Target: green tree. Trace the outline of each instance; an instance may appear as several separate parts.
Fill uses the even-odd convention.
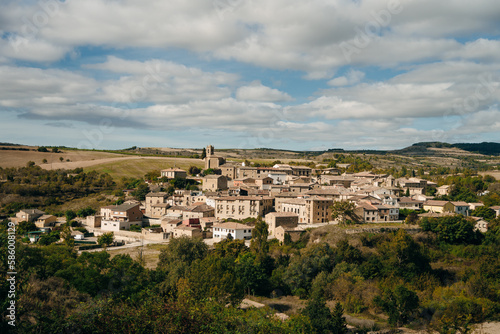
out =
[[[72,236],[70,227],[65,227],[61,234],[60,234],[61,236],[64,240],[64,244],[68,246],[69,247],[73,247],[75,242],[73,236]]]
[[[130,227],[130,231],[133,232],[140,232],[142,231],[142,227],[138,225],[131,225]]]
[[[112,232],[107,232],[109,233],[105,233],[97,237],[97,241],[99,245],[103,246],[105,248],[110,245],[114,242],[114,233]]]
[[[38,147],[37,151],[40,152],[48,152],[47,148],[43,146],[39,146],[41,147]]]
[[[202,150],[201,158],[202,160],[206,158],[206,150],[205,146]]]
[[[341,304],[342,303],[337,302],[333,311],[332,316],[332,331],[331,329],[332,334],[343,334],[347,333],[347,325],[345,317],[343,316],[344,312],[344,310]]]
[[[481,306],[472,300],[461,296],[447,305],[442,309],[437,310],[429,327],[441,334],[453,334],[458,333],[463,334],[467,334],[472,332],[474,324],[484,321],[484,314]]]
[[[401,170],[401,174],[400,172],[401,177],[405,177],[408,173],[408,171],[406,167],[407,166],[403,166]]]
[[[337,246],[338,262],[340,262],[344,261],[348,263],[360,263],[362,260],[362,255],[360,250],[350,245],[347,239],[343,239],[337,243]]]
[[[440,241],[452,244],[479,244],[483,238],[482,234],[478,231],[475,231],[475,225],[473,221],[471,221],[460,215],[436,218],[429,218],[423,219],[420,225],[424,231],[430,231],[436,233]]]
[[[405,219],[405,223],[408,224],[416,224],[418,220],[418,214],[414,211],[410,211],[412,212],[409,212]]]
[[[161,174],[159,170],[154,170],[145,174],[144,179],[150,181],[154,182],[158,180],[159,177],[160,179]]]
[[[347,200],[342,200],[344,201],[335,201],[332,207],[331,206],[332,212],[332,219],[335,220],[340,219],[340,223],[345,225],[348,219],[357,221],[357,218],[354,213],[355,207],[356,207],[354,203]]]
[[[61,162],[65,159],[61,156],[59,159]]]
[[[76,214],[78,217],[82,217],[82,218],[93,215],[96,213],[96,212],[97,211],[90,207],[85,207],[87,208],[83,208],[77,211]]]
[[[236,274],[240,280],[243,287],[247,294],[263,294],[268,292],[269,283],[268,278],[265,273],[264,269],[261,264],[256,261],[256,255],[250,252],[246,252],[239,255],[236,261]]]
[[[136,190],[132,192],[132,194],[137,200],[141,201],[145,200],[146,195],[150,192],[150,190],[148,184],[144,183],[140,183],[142,184],[139,184]]]
[[[196,175],[201,173],[201,169],[195,166],[190,166],[188,170],[188,172],[192,175]]]
[[[301,314],[309,318],[312,326],[317,333],[329,333],[333,332],[334,327],[334,323],[332,315],[330,309],[326,305],[324,298],[316,295],[311,298],[308,301],[305,308],[301,310]]]
[[[203,175],[221,175],[221,170],[216,168],[208,168],[210,169],[206,169],[203,171]]]
[[[68,223],[73,220],[73,219],[77,217],[77,214],[72,210],[67,210],[65,213],[67,223]]]
[[[256,223],[252,231],[252,237],[250,246],[250,250],[257,255],[257,261],[259,262],[263,261],[265,257],[267,257],[269,250],[269,245],[267,240],[269,235],[268,226],[266,222],[259,218]]]
[[[186,279],[192,265],[195,261],[204,259],[208,253],[208,247],[201,238],[194,238],[183,237],[179,238],[172,238],[164,249],[160,251],[158,267],[159,271],[165,273],[166,277],[161,284],[160,289],[164,294],[176,295],[178,291],[179,281],[181,279]],[[234,258],[230,260],[234,262]]]
[[[485,206],[481,206],[472,211],[471,215],[477,217],[481,217],[489,221],[490,220],[495,218],[496,216],[496,212],[493,210]]]
[[[185,263],[190,264],[196,260],[200,260],[206,257],[208,253],[208,248],[207,244],[203,242],[202,238],[195,238],[182,237],[178,238],[172,238],[168,244],[166,248],[162,249],[159,256],[159,267],[167,268],[170,264],[176,261],[180,261]]]
[[[210,255],[201,260],[195,261],[190,268],[188,276],[188,282],[191,293],[191,297],[198,301],[207,298],[214,300],[224,305],[228,303],[235,306],[240,304],[245,294],[245,289],[237,273],[236,264],[232,258],[221,258]]]
[[[293,257],[290,263],[286,268],[283,274],[283,280],[294,294],[307,294],[311,287],[312,282],[317,275],[322,272],[331,272],[335,265],[335,253],[331,247],[326,243],[320,244],[312,244],[300,252],[300,254]]]
[[[408,279],[410,279],[420,274],[431,270],[429,258],[425,254],[419,244],[415,242],[411,236],[404,230],[400,229],[394,236],[391,241],[385,243],[380,246],[380,251],[383,257],[384,271],[385,269],[387,275],[394,273],[401,277]]]
[[[39,245],[43,245],[46,246],[54,243],[60,240],[60,232],[56,231],[54,231],[47,234],[42,235],[39,239],[38,242]]]
[[[42,163],[46,164],[48,162],[47,159],[43,159],[42,162]]]
[[[389,324],[400,326],[406,324],[409,320],[411,316],[417,309],[419,305],[419,299],[416,293],[408,289],[403,285],[397,285],[394,290],[392,287],[384,287],[381,296],[376,296],[374,300],[375,304],[382,308],[382,309],[389,317]]]
[[[18,226],[17,231],[19,235],[21,235],[31,231],[37,231],[38,229],[35,224],[36,223],[31,222],[23,221],[18,224]]]
[[[249,251],[249,248],[245,244],[244,240],[233,239],[235,240],[225,239],[215,244],[215,249],[213,250],[213,254],[219,257],[232,257],[235,259],[240,256],[240,255]]]

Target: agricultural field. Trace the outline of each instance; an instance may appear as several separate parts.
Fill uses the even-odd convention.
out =
[[[132,155],[106,152],[63,149],[58,153],[36,151],[34,147],[20,147],[28,149],[30,151],[18,150],[0,150],[0,167],[5,168],[26,166],[28,162],[33,161],[37,165],[44,169],[49,170],[63,169],[70,170],[83,167],[86,172],[93,171],[109,173],[115,180],[124,177],[142,178],[149,171],[175,167],[187,170],[191,166],[203,167],[203,161],[199,159],[148,156]]]
[[[148,244],[143,247],[139,246],[138,247],[130,248],[115,249],[111,248],[107,249],[107,253],[108,252],[112,258],[120,254],[126,255],[130,255],[134,260],[139,261],[142,253],[142,257],[143,263],[145,268],[152,269],[156,269],[157,265],[159,261],[160,250],[167,246],[163,244]]]
[[[97,164],[89,166],[82,166],[86,172],[95,170],[100,173],[108,173],[113,179],[117,180],[123,177],[132,178],[142,178],[147,173],[152,171],[175,167],[186,170],[191,166],[204,167],[203,161],[199,159],[179,158],[164,158],[131,156],[131,157],[115,159],[106,159]]]
[[[496,180],[500,180],[500,171],[496,170],[497,171],[491,171],[479,172],[479,174],[484,176],[487,175],[493,176]]]
[[[55,169],[60,168],[69,169],[73,169],[78,167],[85,162],[90,161],[96,161],[102,159],[106,159],[118,157],[124,157],[125,155],[111,153],[91,151],[67,150],[62,149],[60,153],[31,151],[9,150],[0,150],[0,167],[4,168],[15,167],[24,167],[30,161],[32,161],[46,169]],[[44,159],[46,159],[48,163],[43,163]],[[59,159],[62,157],[64,162]]]

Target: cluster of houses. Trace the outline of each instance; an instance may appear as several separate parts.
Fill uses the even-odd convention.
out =
[[[16,213],[16,217],[14,218],[15,224],[23,221],[35,223],[34,224],[40,230],[27,233],[27,235],[31,242],[36,242],[44,234],[49,232],[57,225],[66,223],[66,218],[59,218],[53,215],[47,214],[41,210],[35,209],[22,209]],[[76,230],[72,230],[71,235],[76,240],[84,240],[84,233]]]
[[[206,150],[205,169],[219,170],[221,174],[195,177],[201,184],[201,190],[176,190],[173,196],[161,191],[148,193],[144,202],[129,201],[119,205],[102,207],[98,215],[87,217],[87,226],[108,231],[129,230],[132,225],[156,227],[142,229],[143,235],[148,238],[164,239],[182,236],[212,238],[219,241],[229,236],[239,239],[250,239],[252,227],[231,221],[262,217],[268,223],[270,235],[283,240],[286,233],[294,238],[299,236],[303,229],[313,225],[332,222],[332,206],[335,201],[349,201],[355,204],[355,214],[362,223],[398,222],[400,209],[426,210],[431,215],[462,214],[466,216],[482,203],[438,201],[426,195],[428,188],[436,188],[437,194],[450,194],[450,186],[437,187],[436,183],[416,178],[398,178],[388,175],[365,172],[341,175],[337,168],[314,169],[306,166],[295,166],[280,164],[270,167],[253,167],[235,163],[229,163],[222,157],[216,155],[213,146],[208,146]],[[188,173],[176,167],[161,171],[161,176],[169,178],[186,178]],[[482,220],[477,226],[483,231],[486,227]]]
[[[213,146],[208,146],[206,150],[205,169],[219,170],[220,174],[194,178],[201,183],[201,190],[178,190],[172,195],[159,191],[147,194],[144,202],[128,201],[119,205],[103,206],[96,215],[87,217],[84,222],[87,227],[104,231],[128,231],[134,226],[141,227],[144,239],[161,240],[181,236],[211,238],[217,241],[230,237],[237,239],[251,239],[252,227],[231,221],[262,217],[268,225],[270,234],[283,242],[286,233],[296,240],[306,227],[332,222],[332,207],[335,201],[349,201],[355,204],[354,215],[363,223],[398,222],[400,209],[426,210],[428,216],[459,214],[469,216],[470,212],[483,204],[435,200],[426,195],[428,188],[435,188],[438,195],[448,195],[451,190],[450,186],[437,187],[436,183],[417,178],[395,178],[390,175],[365,172],[341,175],[340,170],[336,168],[313,169],[309,167],[280,164],[270,167],[255,167],[226,162],[224,158],[216,155]],[[21,210],[17,219],[33,221],[40,228],[54,225],[57,218],[36,210]],[[178,168],[161,170],[161,176],[171,179],[188,177],[186,171]],[[487,228],[487,222],[477,219],[477,228],[484,232]],[[498,217],[500,207],[493,207]]]

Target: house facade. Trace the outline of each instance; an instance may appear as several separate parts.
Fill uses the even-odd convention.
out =
[[[45,214],[43,211],[36,209],[24,209],[19,211],[16,215],[16,217],[18,222],[24,221],[31,222],[35,221],[37,218]]]
[[[215,191],[224,190],[228,189],[228,181],[226,176],[222,175],[208,175],[203,178],[202,190],[205,191]]]
[[[165,169],[161,170],[161,177],[165,177],[169,179],[184,178],[188,177],[187,176],[187,172],[181,169],[177,168],[168,168],[170,169]]]
[[[140,208],[140,203],[134,202],[127,202],[120,205],[105,206],[101,208],[101,214],[102,218],[101,223],[101,229],[103,230],[112,231],[129,230],[131,225],[136,225],[142,227],[142,222],[143,214]]]
[[[276,211],[281,212],[291,212],[297,214],[299,218],[299,224],[310,224],[325,223],[330,221],[332,212],[331,208],[333,204],[333,200],[328,198],[316,196],[304,198],[281,198],[277,200]]]
[[[390,205],[380,204],[375,204],[367,202],[359,202],[357,206],[354,211],[357,216],[360,217],[363,222],[368,223],[396,221],[399,219],[399,208]]]
[[[46,227],[55,226],[55,225],[57,221],[57,217],[52,215],[42,215],[35,220],[35,224],[37,228],[41,228]]]
[[[430,212],[439,213],[443,213],[445,208],[445,206],[447,203],[451,203],[449,201],[429,200],[423,203],[423,209]]]
[[[214,241],[221,241],[225,239],[230,235],[233,239],[242,240],[251,240],[253,227],[238,223],[232,222],[227,222],[220,224],[215,224],[213,227],[213,237]]]
[[[164,192],[151,192],[146,195],[145,200],[145,215],[149,217],[153,217],[157,218],[160,217],[160,216],[158,212],[159,207],[156,207],[156,211],[154,208],[159,204],[163,204],[165,203],[167,198],[168,198],[168,194]]]
[[[297,213],[289,212],[274,212],[268,213],[265,217],[265,221],[268,226],[269,236],[275,236],[275,232],[277,227],[281,226],[286,229],[293,229],[297,227],[299,220],[299,216]]]
[[[257,196],[228,196],[226,197],[221,197],[215,198],[215,217],[218,219],[224,219],[231,218],[240,220],[251,217],[255,218],[264,216],[273,209],[273,200],[271,197]]]

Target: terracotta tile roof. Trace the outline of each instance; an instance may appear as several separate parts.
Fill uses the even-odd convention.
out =
[[[238,223],[234,222],[225,222],[227,223],[218,224],[213,226],[214,228],[233,229],[253,229],[254,227]]]

